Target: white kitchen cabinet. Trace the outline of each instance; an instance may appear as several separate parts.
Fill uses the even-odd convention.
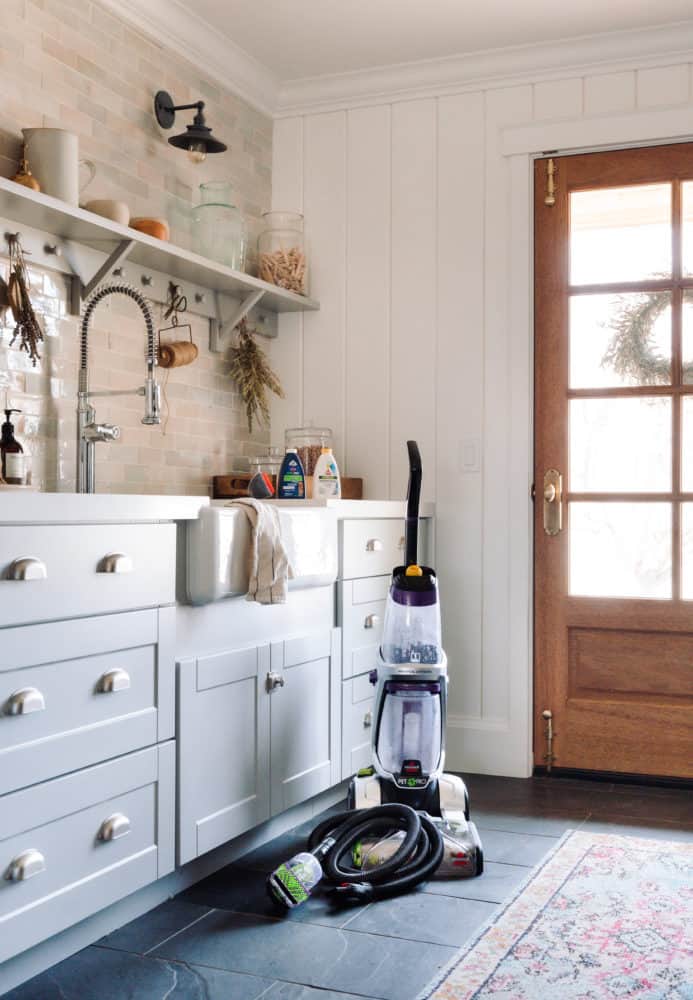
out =
[[[355,774],[358,770],[371,764],[371,740],[372,730],[376,720],[373,713],[375,688],[370,682],[368,673],[343,681],[342,689],[342,778],[348,778]]]
[[[340,710],[341,671],[339,629],[324,629],[316,633],[185,660],[178,663],[178,783],[179,863],[185,863],[236,837],[272,816],[337,784],[341,773]]]
[[[178,787],[179,863],[184,863],[237,836],[268,818],[270,813],[270,704],[266,680],[270,670],[270,646],[266,644],[181,661],[178,665]]]
[[[278,679],[271,692],[271,811],[274,815],[327,789],[340,781],[340,728],[341,646],[339,629],[329,629],[310,636],[289,639],[271,645],[272,672]]]

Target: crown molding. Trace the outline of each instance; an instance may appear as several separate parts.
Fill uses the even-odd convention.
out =
[[[524,82],[577,76],[591,72],[645,68],[693,58],[693,20],[659,27],[593,35],[547,43],[497,49],[457,56],[393,65],[367,70],[285,81],[280,86],[275,114],[277,118],[429,96],[442,96],[466,90],[513,85]]]
[[[279,80],[269,69],[176,0],[98,0],[113,14],[150,37],[161,45],[172,50],[200,69],[205,74],[261,112],[272,116],[277,108]]]

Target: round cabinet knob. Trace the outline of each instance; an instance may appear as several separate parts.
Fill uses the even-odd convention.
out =
[[[369,711],[365,713],[363,720],[363,724],[364,728],[371,728],[373,719],[372,717],[372,713],[373,712]]]
[[[28,687],[14,692],[8,699],[3,708],[4,714],[8,716],[15,716],[26,715],[45,710],[45,700],[43,694],[36,688],[32,687]]]
[[[105,555],[98,565],[97,572],[101,573],[116,574],[126,574],[133,572],[133,562],[130,556],[122,553],[114,553],[116,552]]]
[[[130,675],[124,670],[116,668],[103,674],[97,684],[97,691],[101,693],[114,693],[120,691],[129,689],[131,685]]]
[[[375,552],[382,551],[383,547],[382,541],[376,538],[372,539],[369,539],[366,544],[366,551],[371,552]]]
[[[4,876],[6,880],[16,882],[25,881],[37,875],[46,870],[46,864],[44,856],[37,850],[33,849],[28,849],[13,859],[10,863],[6,871]]]
[[[366,616],[364,620],[364,629],[372,629],[376,627],[380,622],[380,616],[372,613]]]
[[[129,818],[121,813],[115,813],[103,821],[100,827],[97,835],[97,839],[102,842],[109,842],[114,841],[123,837],[130,833],[131,829],[131,824]]]
[[[14,560],[10,565],[7,571],[7,579],[14,581],[32,581],[47,579],[47,570],[45,565],[40,559],[33,557],[22,557]]]
[[[266,680],[267,690],[270,691],[285,685],[285,680],[283,675],[273,672],[268,672]]]

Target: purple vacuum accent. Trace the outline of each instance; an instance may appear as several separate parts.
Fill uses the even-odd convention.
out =
[[[412,692],[419,692],[424,691],[433,694],[440,694],[441,689],[440,682],[425,682],[387,681],[385,684],[385,693]]]
[[[429,590],[423,591],[405,590],[393,585],[390,592],[392,598],[397,604],[414,607],[421,607],[435,605],[438,599],[437,590],[435,587]]]
[[[377,684],[378,678],[378,674],[377,669],[374,669],[369,672],[369,682],[373,685]]]

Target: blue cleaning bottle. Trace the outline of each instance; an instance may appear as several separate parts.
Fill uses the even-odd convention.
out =
[[[305,499],[305,479],[304,470],[296,449],[292,448],[287,448],[280,470],[278,479],[277,498],[282,499]]]

